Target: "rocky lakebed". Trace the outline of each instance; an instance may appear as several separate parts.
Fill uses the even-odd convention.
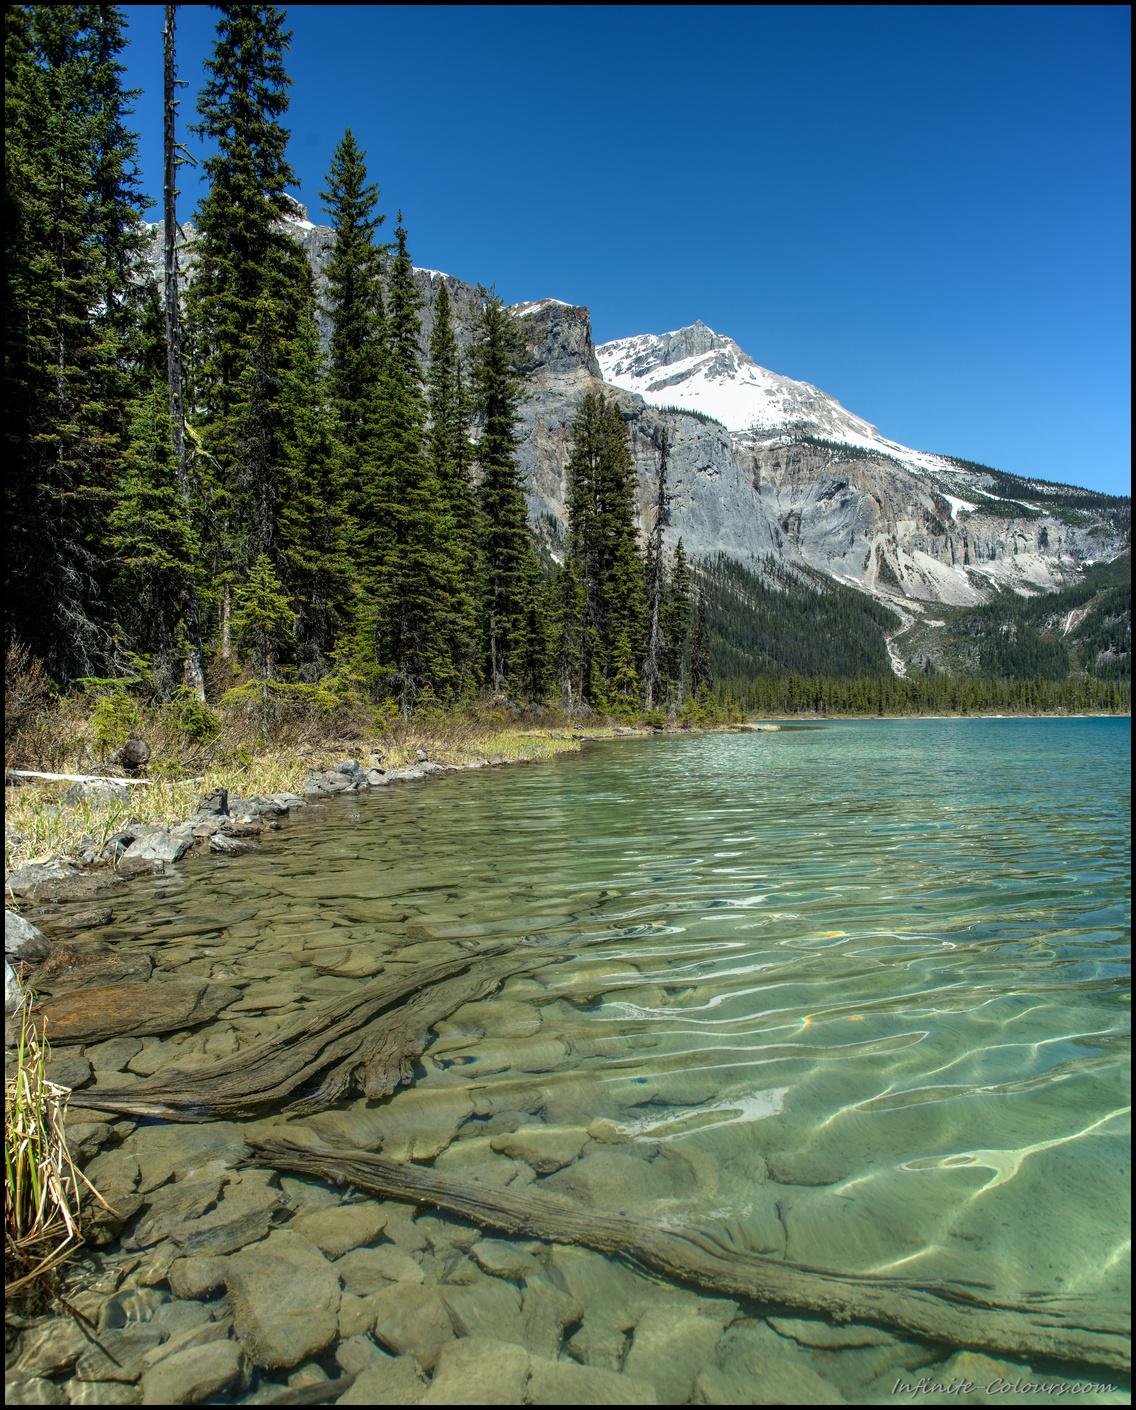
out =
[[[945,1391],[950,1384],[1042,1379],[1029,1366],[858,1322],[772,1311],[744,1298],[714,1295],[589,1248],[502,1234],[427,1204],[380,1198],[350,1185],[250,1163],[250,1140],[282,1138],[353,1152],[374,1152],[513,1197],[538,1192],[573,1209],[675,1225],[714,1208],[719,1172],[714,1162],[639,1133],[645,1100],[670,1113],[723,1097],[692,1077],[644,1067],[602,1092],[572,1076],[604,1044],[621,1059],[651,1049],[651,1034],[596,1037],[577,1014],[616,986],[625,1003],[652,997],[629,961],[577,960],[570,994],[549,986],[556,967],[513,970],[430,1025],[406,1082],[379,1101],[354,1092],[316,1111],[288,1112],[284,1098],[238,1118],[175,1119],[124,1110],[130,1088],[217,1069],[231,1073],[321,1005],[342,1004],[365,985],[468,959],[471,942],[439,937],[382,897],[337,896],[311,871],[283,877],[274,898],[240,896],[242,853],[285,847],[291,817],[335,828],[341,803],[326,800],[444,772],[437,763],[386,772],[348,760],[293,793],[238,800],[220,791],[202,799],[197,815],[170,827],[125,829],[98,855],[22,868],[8,882],[21,915],[6,914],[6,952],[15,977],[32,989],[52,1047],[46,1077],[73,1092],[65,1118],[73,1158],[102,1198],[87,1195],[88,1240],[65,1277],[64,1296],[81,1318],[62,1311],[9,1328],[5,1399],[14,1404],[773,1404],[908,1403],[915,1383],[942,1383],[941,1402],[987,1403]],[[837,1177],[807,1162],[756,1157],[751,1179],[772,1194],[811,1193]],[[195,908],[181,870],[199,857],[233,879],[224,904],[208,893]],[[141,886],[150,888],[153,923],[120,922],[119,906]],[[784,1256],[784,1232],[775,1215],[760,1251]],[[163,887],[183,886],[175,922],[162,914]],[[118,1111],[80,1105],[106,1091],[121,1099]]]

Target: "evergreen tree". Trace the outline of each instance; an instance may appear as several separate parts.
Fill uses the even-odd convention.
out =
[[[293,617],[288,600],[267,555],[260,553],[241,586],[236,589],[236,609],[231,620],[234,638],[251,651],[261,682],[262,719],[267,734],[269,715],[269,683],[276,679],[276,665],[281,647],[286,644],[292,633]]]
[[[327,178],[327,190],[320,193],[335,234],[327,270],[328,313],[331,323],[327,393],[336,416],[337,432],[346,452],[345,471],[351,478],[357,474],[360,442],[370,408],[377,399],[384,335],[384,310],[381,282],[381,245],[375,244],[375,234],[386,217],[374,211],[381,188],[367,181],[366,153],[358,148],[350,127],[336,148]]]
[[[297,332],[302,304],[301,251],[278,223],[294,205],[284,189],[297,181],[284,155],[289,132],[276,121],[287,109],[290,83],[281,60],[292,33],[283,29],[285,11],[271,6],[221,6],[213,55],[205,64],[210,76],[197,101],[201,121],[190,130],[217,143],[218,151],[204,163],[211,186],[198,211],[198,266],[187,300],[195,354],[193,401],[203,447],[213,468],[210,511],[216,529],[212,547],[213,573],[223,583],[222,650],[227,651],[229,590],[259,554],[279,560],[278,510],[284,449],[280,441],[283,358]]]
[[[122,124],[130,94],[121,88],[115,55],[123,46],[120,16],[108,7],[56,6],[6,8],[5,274],[7,302],[5,374],[6,439],[9,449],[5,489],[8,514],[7,599],[11,628],[60,681],[113,670],[114,608],[105,531],[115,483],[115,461],[127,440],[129,310],[124,275],[139,248],[137,180],[132,171],[135,139]]]
[[[108,518],[107,544],[113,552],[116,570],[115,597],[118,621],[132,653],[149,657],[160,694],[167,699],[181,682],[180,664],[187,654],[188,605],[193,588],[194,541],[179,487],[168,412],[163,315],[156,285],[147,286],[149,304],[143,324],[144,352],[139,368],[148,373],[149,383],[132,402],[128,441],[121,460],[122,476],[115,505]]]
[[[127,69],[116,58],[127,45],[123,15],[112,5],[77,7],[83,21],[89,24],[88,65],[85,87],[90,115],[91,209],[95,243],[99,249],[103,288],[97,313],[114,335],[119,351],[119,373],[126,376],[135,335],[141,323],[145,284],[136,277],[151,237],[140,223],[140,216],[156,203],[144,193],[138,165],[137,136],[125,126],[131,104],[142,94],[140,89],[123,89],[121,80]]]
[[[303,267],[302,311],[298,332],[288,358],[281,394],[284,490],[280,508],[281,571],[296,614],[295,646],[301,679],[314,682],[328,673],[336,642],[345,632],[351,609],[352,588],[346,479],[341,447],[336,443],[333,420],[320,371],[319,339],[315,319],[315,296],[309,267]]]
[[[562,596],[561,627],[573,636],[559,651],[562,691],[571,699],[571,682],[564,677],[564,664],[570,657],[576,665],[575,696],[598,708],[598,693],[607,701],[613,692],[626,704],[637,691],[631,680],[640,670],[646,646],[646,608],[642,565],[637,548],[634,502],[635,476],[625,427],[617,403],[607,403],[601,394],[587,393],[573,423],[573,443],[568,465],[568,542],[566,560],[574,576],[565,579],[561,592],[576,595],[580,610],[568,612],[568,599]]]
[[[675,708],[681,709],[684,705],[686,673],[686,655],[691,613],[691,588],[690,573],[681,537],[677,545],[670,587],[667,597],[664,618],[664,670],[667,692],[668,712],[672,713]]]
[[[167,391],[173,453],[186,531],[190,529],[192,512],[184,433],[185,418],[180,300],[176,246],[176,173],[177,161],[176,124],[175,5],[165,6],[164,51],[164,215],[163,232],[165,277],[164,281]],[[204,703],[204,657],[196,587],[191,573],[186,584],[185,617],[188,648],[185,666],[186,683],[200,702]]]
[[[611,577],[609,601],[610,626],[609,676],[614,694],[624,706],[633,707],[638,700],[641,675],[646,649],[647,628],[644,573],[644,567],[634,541],[628,533],[622,537],[617,549]]]
[[[551,581],[543,578],[534,550],[526,556],[523,563],[522,603],[523,607],[518,649],[514,656],[512,673],[509,684],[511,693],[534,702],[544,701],[551,685],[553,666],[553,636],[552,623],[555,611],[555,596]]]
[[[388,690],[396,697],[405,716],[425,689],[441,700],[452,696],[460,684],[460,670],[452,654],[466,606],[451,512],[436,479],[426,445],[426,413],[418,348],[420,298],[415,283],[400,211],[396,232],[397,250],[387,275],[388,341],[382,378],[377,441],[377,464],[371,479],[377,493],[369,512],[387,528],[367,586],[375,617],[378,661],[385,670]]]
[[[348,534],[355,562],[350,638],[351,669],[365,682],[375,684],[378,680],[382,615],[377,597],[379,569],[392,552],[391,526],[380,518],[380,507],[390,496],[379,450],[381,385],[385,344],[385,313],[381,280],[382,245],[374,239],[386,216],[375,209],[381,188],[368,181],[364,155],[349,128],[336,148],[321,197],[335,235],[327,271],[328,314],[331,322],[327,395],[334,412],[339,464],[345,496]]]
[[[522,348],[520,331],[496,294],[479,286],[482,302],[471,359],[474,383],[473,408],[482,429],[475,452],[480,471],[478,498],[483,595],[481,603],[486,683],[493,692],[504,691],[526,646],[524,624],[531,605],[528,559],[534,555],[516,450],[516,429],[522,397]]]
[[[593,677],[601,679],[600,661],[593,662],[603,615],[602,593],[603,561],[600,524],[600,487],[602,476],[604,402],[601,395],[586,393],[572,426],[572,447],[567,467],[568,537],[564,572],[562,578],[563,605],[562,630],[571,635],[559,652],[562,665],[571,659],[574,667],[574,681],[562,677],[566,707],[585,703]]]
[[[459,355],[451,321],[449,295],[443,279],[435,303],[428,372],[430,431],[430,463],[444,510],[450,522],[452,538],[449,550],[457,562],[459,591],[454,601],[450,622],[449,654],[458,672],[462,687],[472,682],[476,667],[476,602],[473,588],[478,574],[478,543],[476,503],[470,476],[468,435],[462,394]]]
[[[586,671],[586,595],[578,570],[576,556],[568,552],[563,567],[555,579],[557,602],[556,630],[557,650],[556,663],[562,706],[566,711],[583,702],[583,683]]]
[[[691,644],[691,695],[696,701],[712,683],[707,629],[705,591],[701,586],[698,593],[698,602],[695,626]]]
[[[654,531],[648,546],[646,569],[647,601],[647,640],[643,670],[644,703],[647,709],[651,710],[660,682],[659,664],[666,651],[662,634],[665,590],[666,586],[662,536],[664,525],[669,522],[666,477],[669,443],[667,429],[664,425],[661,435],[659,468],[656,484]]]

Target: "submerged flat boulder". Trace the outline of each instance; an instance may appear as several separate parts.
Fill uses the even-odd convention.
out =
[[[52,945],[48,954],[28,977],[29,986],[38,994],[58,994],[89,985],[109,985],[124,982],[142,983],[149,980],[153,963],[147,954],[125,952],[117,954],[84,952],[65,945]]]
[[[85,873],[72,864],[57,859],[44,863],[25,865],[12,874],[7,883],[12,894],[28,901],[53,902],[84,901],[123,890],[126,883],[115,874],[97,873]]]
[[[338,1337],[338,1316],[341,1293],[339,1279],[332,1266],[312,1243],[291,1231],[278,1230],[252,1249],[245,1249],[226,1260],[225,1282],[229,1292],[237,1335],[252,1363],[266,1369],[291,1368],[325,1350]]]
[[[142,1036],[182,1029],[208,1020],[240,996],[241,990],[203,980],[187,979],[138,983],[92,984],[38,1001],[33,1009],[33,1020],[53,1045],[88,1043],[125,1034]]]

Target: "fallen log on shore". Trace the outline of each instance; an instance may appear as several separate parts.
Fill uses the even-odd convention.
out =
[[[1075,1303],[1039,1296],[1020,1304],[1003,1303],[974,1286],[951,1282],[916,1282],[818,1270],[743,1251],[726,1253],[698,1229],[677,1230],[582,1209],[559,1197],[496,1188],[365,1153],[304,1145],[285,1139],[249,1139],[252,1156],[242,1164],[274,1168],[347,1183],[383,1198],[425,1204],[514,1236],[582,1246],[630,1260],[654,1272],[716,1293],[825,1315],[839,1322],[866,1322],[905,1334],[996,1354],[1075,1361],[1124,1370],[1130,1369],[1129,1323],[1115,1323]]]
[[[209,1065],[188,1071],[165,1070],[130,1086],[73,1091],[70,1106],[187,1122],[250,1118],[286,1102],[282,1110],[293,1115],[313,1113],[358,1090],[370,1100],[387,1096],[412,1080],[413,1065],[431,1039],[430,1027],[465,1003],[489,994],[507,975],[567,959],[568,955],[501,943],[425,966],[413,966],[393,978],[385,975],[349,995],[312,1007],[278,1034]]]
[[[154,780],[110,776],[62,774],[15,769],[7,769],[5,778],[33,778],[54,781],[72,781],[84,783],[105,784],[128,786],[152,786]],[[203,780],[185,780],[190,783]]]

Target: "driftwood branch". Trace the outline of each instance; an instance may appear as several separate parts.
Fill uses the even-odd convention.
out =
[[[424,966],[407,967],[410,973],[382,977],[348,995],[311,1008],[276,1035],[207,1066],[187,1072],[167,1069],[129,1087],[74,1091],[70,1105],[187,1122],[250,1117],[286,1102],[284,1112],[308,1115],[357,1090],[374,1100],[411,1081],[413,1065],[430,1039],[430,1027],[469,1000],[486,996],[509,974],[564,960],[568,955],[499,944]]]
[[[6,771],[6,777],[19,777],[34,778],[57,781],[70,781],[88,783],[98,783],[152,786],[152,780],[104,776],[63,774],[11,769]],[[189,780],[192,782],[200,780]]]
[[[252,1157],[245,1163],[346,1182],[384,1198],[426,1204],[514,1236],[582,1246],[629,1259],[650,1270],[715,1293],[821,1314],[840,1322],[868,1322],[902,1333],[992,1353],[1083,1362],[1124,1370],[1131,1368],[1127,1321],[1114,1323],[1088,1308],[1039,1296],[1022,1304],[1002,1303],[969,1285],[848,1275],[810,1268],[746,1252],[724,1252],[707,1234],[695,1229],[680,1230],[584,1210],[558,1198],[491,1187],[369,1154],[302,1145],[286,1139],[249,1139]]]
[[[16,777],[33,778],[56,781],[64,781],[131,786],[152,786],[154,780],[112,776],[78,775],[41,772],[15,769],[8,769],[6,773],[6,778]],[[174,781],[181,784],[192,784],[204,782],[204,776],[196,778]]]

